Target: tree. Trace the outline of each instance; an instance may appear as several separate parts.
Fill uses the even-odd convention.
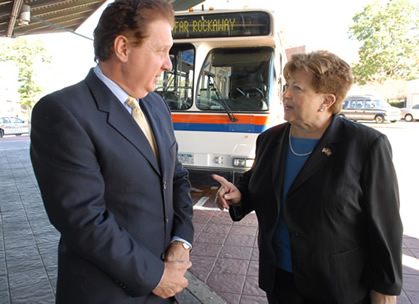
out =
[[[34,43],[29,43],[26,39],[20,38],[16,38],[11,43],[1,44],[0,61],[12,61],[16,66],[18,70],[18,81],[20,85],[18,89],[20,96],[20,102],[21,106],[30,110],[39,98],[38,98],[42,92],[42,88],[38,84],[35,78],[37,63],[51,63],[51,58],[42,44],[38,41]]]
[[[373,0],[370,4],[366,5],[363,12],[356,14],[353,18],[354,23],[349,28],[349,35],[350,39],[355,39],[361,42],[362,44],[358,52],[359,56],[359,62],[355,63],[353,70],[356,82],[362,85],[367,83],[376,81],[381,83],[387,79],[393,79],[410,80],[419,78],[419,21],[417,15],[419,8],[419,4],[414,5],[408,0],[390,0],[386,5],[381,5],[377,0]]]

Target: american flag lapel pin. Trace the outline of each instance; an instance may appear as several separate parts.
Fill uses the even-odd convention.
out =
[[[326,154],[328,157],[332,155],[332,152],[330,148],[324,147],[322,150],[322,152]]]

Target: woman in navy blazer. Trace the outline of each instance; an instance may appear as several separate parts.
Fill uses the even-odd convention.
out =
[[[61,233],[58,255],[57,303],[86,304],[174,303],[173,296],[187,286],[186,270],[191,266],[188,247],[193,242],[192,206],[188,174],[177,158],[177,146],[168,105],[153,91],[158,76],[172,68],[169,53],[172,43],[171,31],[174,20],[171,6],[164,0],[119,0],[110,4],[105,10],[95,31],[95,54],[98,64],[83,81],[46,96],[37,103],[33,111],[31,138],[31,158],[47,213],[52,223]],[[148,140],[131,114],[126,99],[131,95],[141,106],[150,126],[157,153],[157,158]]]
[[[319,51],[308,54],[295,54],[285,67],[284,117],[287,122],[267,130],[258,137],[254,165],[235,186],[221,177],[213,175],[221,185],[216,198],[217,206],[221,209],[228,208],[233,220],[238,221],[251,211],[255,211],[259,222],[259,286],[267,292],[269,303],[293,304],[298,303],[344,304],[379,303],[396,303],[396,296],[401,292],[402,278],[401,254],[402,226],[399,211],[399,193],[390,144],[385,135],[371,128],[339,117],[339,113],[344,99],[353,82],[352,70],[347,63],[328,51]]]

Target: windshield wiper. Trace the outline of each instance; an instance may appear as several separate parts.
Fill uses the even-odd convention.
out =
[[[217,97],[217,101],[221,101],[221,103],[230,120],[233,122],[237,122],[238,120],[234,115],[223,96],[219,93],[219,90],[212,78],[213,77],[209,77],[209,86],[215,88],[215,93]]]

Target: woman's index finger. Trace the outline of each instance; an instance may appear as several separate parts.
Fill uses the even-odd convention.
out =
[[[223,177],[219,175],[215,174],[212,174],[212,178],[217,181],[217,182],[221,184],[221,186],[227,186],[229,183],[229,181]]]

